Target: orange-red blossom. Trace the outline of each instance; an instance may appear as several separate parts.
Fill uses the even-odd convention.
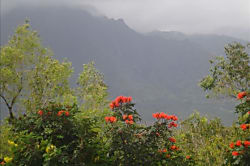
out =
[[[122,96],[118,96],[117,98],[110,103],[110,108],[113,109],[116,107],[118,107],[123,103],[130,103],[132,101],[132,97],[130,96],[131,97]]]
[[[241,124],[240,127],[241,127],[243,131],[250,128],[250,124]]]
[[[113,123],[117,121],[117,118],[112,116],[110,117],[105,117],[105,120],[108,124],[108,122]]]
[[[38,110],[38,113],[41,117],[43,115],[43,111],[42,110]]]
[[[250,145],[250,141],[245,140],[244,142],[240,140],[236,141],[235,145],[233,142],[229,145],[231,149],[234,149],[235,146],[245,146],[243,147],[248,148]],[[237,156],[242,154],[245,152],[243,151],[239,151],[239,152],[237,151],[233,151],[232,154],[233,156]]]
[[[153,113],[152,116],[157,119],[160,120],[158,119],[163,119],[177,121],[178,119],[178,117],[174,115],[167,115],[167,114],[163,112],[160,113],[156,112],[158,113]]]
[[[247,95],[247,93],[245,92],[240,92],[239,94],[238,92],[237,99],[241,99]]]
[[[125,123],[128,124],[133,124],[134,123],[133,120],[133,116],[131,115],[123,115],[123,120],[125,120]]]
[[[59,112],[58,110],[57,116],[62,116],[64,113],[65,116],[69,116],[71,114],[67,111],[61,110]]]
[[[169,141],[175,143],[176,141],[176,139],[172,137],[171,138],[170,136]]]

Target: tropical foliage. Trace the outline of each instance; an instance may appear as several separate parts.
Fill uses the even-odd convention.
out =
[[[249,56],[247,52],[247,48],[239,43],[232,43],[225,47],[226,57],[216,57],[211,62],[210,74],[200,81],[200,86],[212,96],[221,97],[222,95],[232,97],[236,105],[235,112],[238,116],[238,120],[230,126],[224,126],[219,118],[209,119],[196,112],[181,122],[177,116],[161,112],[153,113],[151,123],[144,123],[136,109],[133,97],[119,96],[112,101],[108,100],[107,86],[104,81],[104,77],[95,67],[94,62],[83,65],[83,71],[79,75],[77,82],[77,87],[70,87],[69,80],[73,70],[70,63],[66,61],[61,62],[53,58],[53,52],[42,46],[37,32],[32,31],[28,22],[23,25],[19,26],[7,45],[2,46],[0,56],[0,96],[5,105],[9,115],[2,123],[0,127],[0,165],[45,165],[49,166],[60,165],[96,165],[135,166],[140,165],[173,166],[211,166],[215,165],[240,166],[250,165],[250,127]]]

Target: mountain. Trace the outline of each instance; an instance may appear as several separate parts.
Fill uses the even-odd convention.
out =
[[[61,59],[66,58],[71,61],[75,70],[74,81],[82,69],[82,65],[94,60],[97,68],[104,74],[106,83],[109,87],[110,97],[112,99],[118,95],[126,95],[133,96],[136,103],[136,107],[141,115],[147,120],[151,120],[152,112],[167,112],[176,114],[184,118],[196,109],[202,113],[207,114],[213,117],[218,116],[226,123],[230,122],[234,119],[233,110],[233,105],[229,102],[206,99],[204,93],[197,85],[200,79],[208,73],[209,65],[208,60],[213,56],[223,54],[223,49],[224,45],[233,41],[242,41],[231,37],[214,35],[186,35],[180,32],[154,32],[146,34],[139,33],[128,27],[122,19],[115,20],[100,16],[94,16],[81,9],[62,7],[39,7],[34,8],[24,7],[18,7],[1,16],[2,21],[1,30],[1,45],[6,43],[18,24],[22,24],[26,18],[30,18],[32,27],[39,32],[44,45],[51,48],[54,52],[56,58]]]

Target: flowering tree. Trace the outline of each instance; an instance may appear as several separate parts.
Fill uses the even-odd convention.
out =
[[[14,133],[8,143],[12,150],[12,155],[4,156],[3,160],[3,164],[12,165],[86,165],[90,164],[91,165],[95,164],[96,151],[100,150],[96,142],[94,141],[97,133],[91,129],[94,122],[90,118],[78,117],[79,112],[77,105],[64,107],[66,106],[57,104],[42,108],[33,113],[19,117],[19,120],[12,124],[11,129]],[[79,118],[82,118],[79,125]]]
[[[240,102],[236,107],[235,112],[239,114],[238,121],[239,126],[237,126],[235,130],[237,131],[235,137],[232,138],[232,142],[228,149],[228,156],[226,156],[225,165],[246,165],[250,163],[250,150],[249,146],[250,136],[249,127],[250,117],[249,113],[250,107],[250,93],[249,89],[250,85],[250,71],[248,50],[247,49],[249,45],[246,47],[238,43],[233,43],[225,47],[226,57],[217,57],[213,60],[210,61],[211,65],[210,71],[210,75],[206,76],[200,83],[200,85],[204,90],[212,92],[212,94],[217,95],[225,95],[237,98]]]
[[[188,165],[192,163],[190,157],[191,156],[184,157],[180,149],[176,143],[176,139],[174,138],[173,131],[178,125],[177,123],[178,117],[173,115],[168,115],[162,112],[160,113],[154,113],[153,116],[156,120],[152,125],[148,126],[143,125],[139,123],[141,119],[134,106],[135,105],[132,101],[132,97],[118,96],[115,100],[110,103],[110,107],[113,111],[112,116],[105,117],[105,121],[109,124],[109,126],[106,132],[108,140],[110,143],[110,148],[109,155],[113,160],[115,165],[126,165],[124,166],[133,165]]]
[[[248,46],[246,47],[242,45],[239,43],[235,43],[231,44],[228,44],[225,48],[225,50],[226,56],[215,57],[213,60],[210,60],[211,66],[210,70],[210,74],[202,79],[200,83],[200,85],[204,90],[212,92],[213,95],[219,95],[221,94],[230,96],[235,97],[239,92],[248,90],[250,86],[250,68],[249,63]]]

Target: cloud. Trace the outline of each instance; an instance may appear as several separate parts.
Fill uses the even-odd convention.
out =
[[[90,4],[94,6],[99,10],[107,15],[107,16],[115,18],[122,18],[132,27],[140,31],[150,31],[154,29],[173,30],[181,30],[181,31],[193,33],[199,31],[208,32],[218,28],[227,26],[234,27],[250,27],[250,1],[244,0],[87,0],[82,2],[84,4]]]
[[[8,9],[16,7],[20,5],[27,4],[34,6],[66,5],[72,7],[81,7],[86,9],[86,6],[92,6],[100,12],[110,18],[121,18],[132,28],[141,32],[146,32],[156,30],[171,30],[180,31],[188,33],[208,33],[215,32],[223,27],[229,27],[232,29],[250,29],[250,0],[69,0],[42,0],[44,1],[36,0],[6,0],[4,5]],[[94,13],[94,10],[90,10]]]

